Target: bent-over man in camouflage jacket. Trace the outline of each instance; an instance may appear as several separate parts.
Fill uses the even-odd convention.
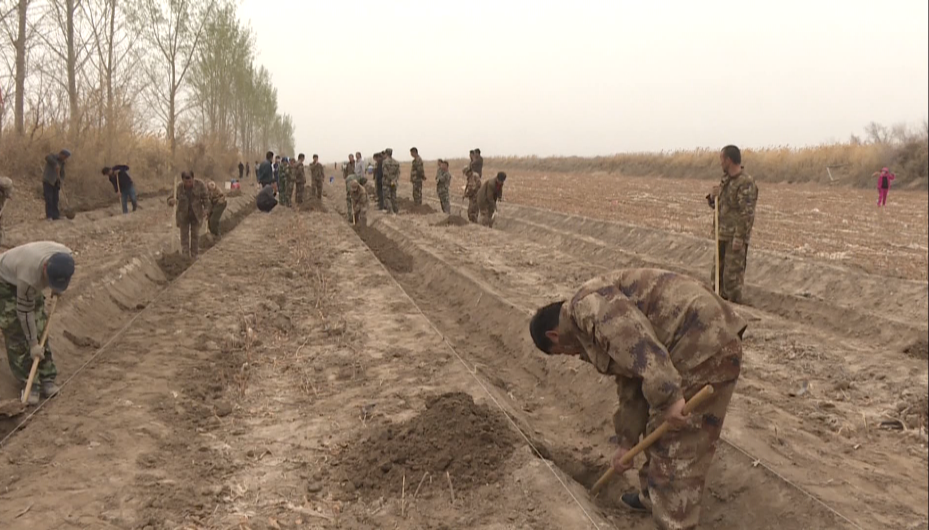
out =
[[[741,303],[749,242],[754,222],[758,191],[754,179],[743,171],[741,152],[736,146],[729,145],[720,152],[720,161],[724,174],[719,186],[715,187],[707,197],[709,206],[713,209],[717,196],[719,199],[719,255],[720,297],[734,303]],[[711,286],[715,289],[717,281],[714,258]]]
[[[540,309],[530,321],[530,333],[537,347],[545,353],[577,356],[593,365],[598,372],[615,377],[620,405],[613,418],[619,446],[613,458],[613,468],[621,474],[632,466],[620,466],[620,458],[644,436],[667,420],[673,428],[647,450],[647,462],[639,472],[640,492],[624,494],[621,501],[636,511],[651,511],[659,529],[689,530],[697,528],[702,492],[732,394],[740,373],[745,322],[722,300],[694,278],[658,269],[620,269],[587,281],[571,299],[551,304]],[[708,383],[714,387],[714,395],[687,416],[682,415],[684,404]]]

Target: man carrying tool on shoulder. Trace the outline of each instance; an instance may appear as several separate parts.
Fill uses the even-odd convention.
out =
[[[53,397],[60,390],[55,383],[57,372],[48,340],[40,347],[39,342],[48,321],[45,308],[44,289],[50,288],[53,296],[58,296],[67,289],[75,268],[72,252],[68,247],[53,241],[38,241],[12,248],[0,255],[0,326],[6,346],[11,373],[24,387],[28,379],[33,362],[39,362],[36,377],[31,389],[24,389],[28,394],[27,405],[37,405],[41,398]]]
[[[574,355],[593,365],[598,372],[615,377],[620,406],[612,418],[620,447],[612,458],[613,469],[619,474],[632,467],[621,462],[622,456],[637,444],[641,435],[653,432],[665,420],[672,429],[646,450],[647,461],[639,473],[640,492],[622,495],[623,506],[636,511],[651,511],[659,529],[690,530],[698,527],[701,496],[730,400],[740,373],[745,322],[720,298],[695,279],[659,269],[619,269],[587,281],[572,298],[544,306],[531,318],[530,333],[536,346],[546,354]],[[685,403],[706,385],[713,385],[713,395],[689,415],[683,413]]]

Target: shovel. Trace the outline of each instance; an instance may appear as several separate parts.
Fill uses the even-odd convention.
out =
[[[36,375],[39,364],[39,360],[33,359],[29,375],[20,400],[19,401],[9,400],[0,404],[0,417],[10,417],[20,414],[25,411],[28,396]],[[53,319],[58,300],[58,296],[53,296],[51,302],[45,327],[39,345],[44,348],[47,341],[49,332]]]
[[[650,434],[641,441],[621,457],[621,463],[625,465],[632,461],[634,457],[645,450],[653,444],[670,429],[669,423],[664,422]],[[711,385],[706,385],[686,403],[682,411],[686,415],[690,413],[713,394],[714,390]],[[595,497],[599,492],[612,478],[615,473],[614,467],[610,467],[593,486],[589,492]]]

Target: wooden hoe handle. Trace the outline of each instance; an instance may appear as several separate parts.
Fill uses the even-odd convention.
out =
[[[671,428],[667,422],[663,422],[659,427],[623,455],[620,463],[627,464],[632,461],[635,457],[653,444]],[[713,394],[714,390],[711,385],[706,385],[686,403],[683,409],[684,415],[689,414]],[[601,477],[591,489],[590,491],[592,495],[596,496],[599,492],[612,478],[615,473],[615,469],[611,466]]]
[[[47,341],[51,323],[55,313],[55,308],[57,307],[58,297],[57,295],[53,295],[51,304],[43,333],[39,345],[44,348]],[[30,392],[36,375],[39,364],[38,360],[33,357],[33,360],[27,382],[21,398],[23,404],[26,404]]]

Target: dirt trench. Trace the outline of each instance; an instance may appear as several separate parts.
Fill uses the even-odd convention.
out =
[[[525,328],[531,308],[569,290],[539,275],[546,252],[527,252],[511,238],[504,246],[513,250],[501,256],[486,250],[487,241],[500,236],[487,234],[477,227],[467,227],[450,237],[454,242],[431,236],[446,229],[427,228],[425,221],[412,228],[403,217],[377,220],[373,226],[414,258],[414,272],[395,276],[452,342],[474,362],[479,372],[510,395],[514,407],[529,417],[527,425],[560,443],[539,440],[561,467],[582,483],[593,480],[610,450],[603,442],[609,435],[606,428],[615,400],[609,381],[567,361],[538,359],[524,335],[518,332],[487,332],[494,329],[517,330]],[[716,507],[710,498],[705,507],[720,528],[740,528],[738,517],[726,524],[726,515],[711,515],[719,512],[754,513],[769,509],[784,528],[842,527],[818,504],[747,458],[737,449],[724,447],[709,489],[711,498],[726,500]],[[841,504],[848,514],[867,527],[880,528],[902,522],[924,519],[912,497],[885,497],[895,508],[874,511],[863,509],[860,501],[875,502],[866,494],[854,496],[854,501],[830,488],[815,487],[817,494]],[[802,432],[789,436],[790,442],[773,452],[749,414],[731,420],[739,444],[784,470],[817,454],[798,451],[797,443],[807,444],[814,440]],[[768,415],[781,413],[756,398],[765,383],[754,377],[744,377],[750,396],[747,404]],[[869,478],[869,458],[851,466],[856,486],[868,479],[871,492],[876,484],[886,484],[892,472],[881,478]],[[565,264],[563,256],[551,260],[561,265],[562,276],[579,283],[597,271],[584,272],[585,266]],[[550,418],[579,418],[571,433]],[[814,423],[804,428],[816,430],[817,415],[826,420],[830,414],[809,409]],[[808,482],[815,474],[812,470],[794,474]],[[923,450],[918,450],[914,458],[897,472],[920,461]],[[528,299],[519,294],[535,285],[539,288]],[[784,417],[774,421],[793,426],[798,420]],[[796,519],[775,516],[781,511],[798,514]],[[474,267],[457,264],[458,257],[474,263]],[[907,471],[908,481],[920,481],[917,475]],[[851,446],[843,444],[840,451],[851,451]],[[924,479],[915,492],[925,490]],[[755,339],[766,339],[774,329]],[[846,461],[838,451],[833,458]],[[903,514],[899,520],[892,513],[898,511]],[[810,448],[829,444],[819,441]],[[801,349],[789,355],[805,355]],[[782,437],[774,426],[774,438]],[[770,488],[777,492],[771,500]]]

